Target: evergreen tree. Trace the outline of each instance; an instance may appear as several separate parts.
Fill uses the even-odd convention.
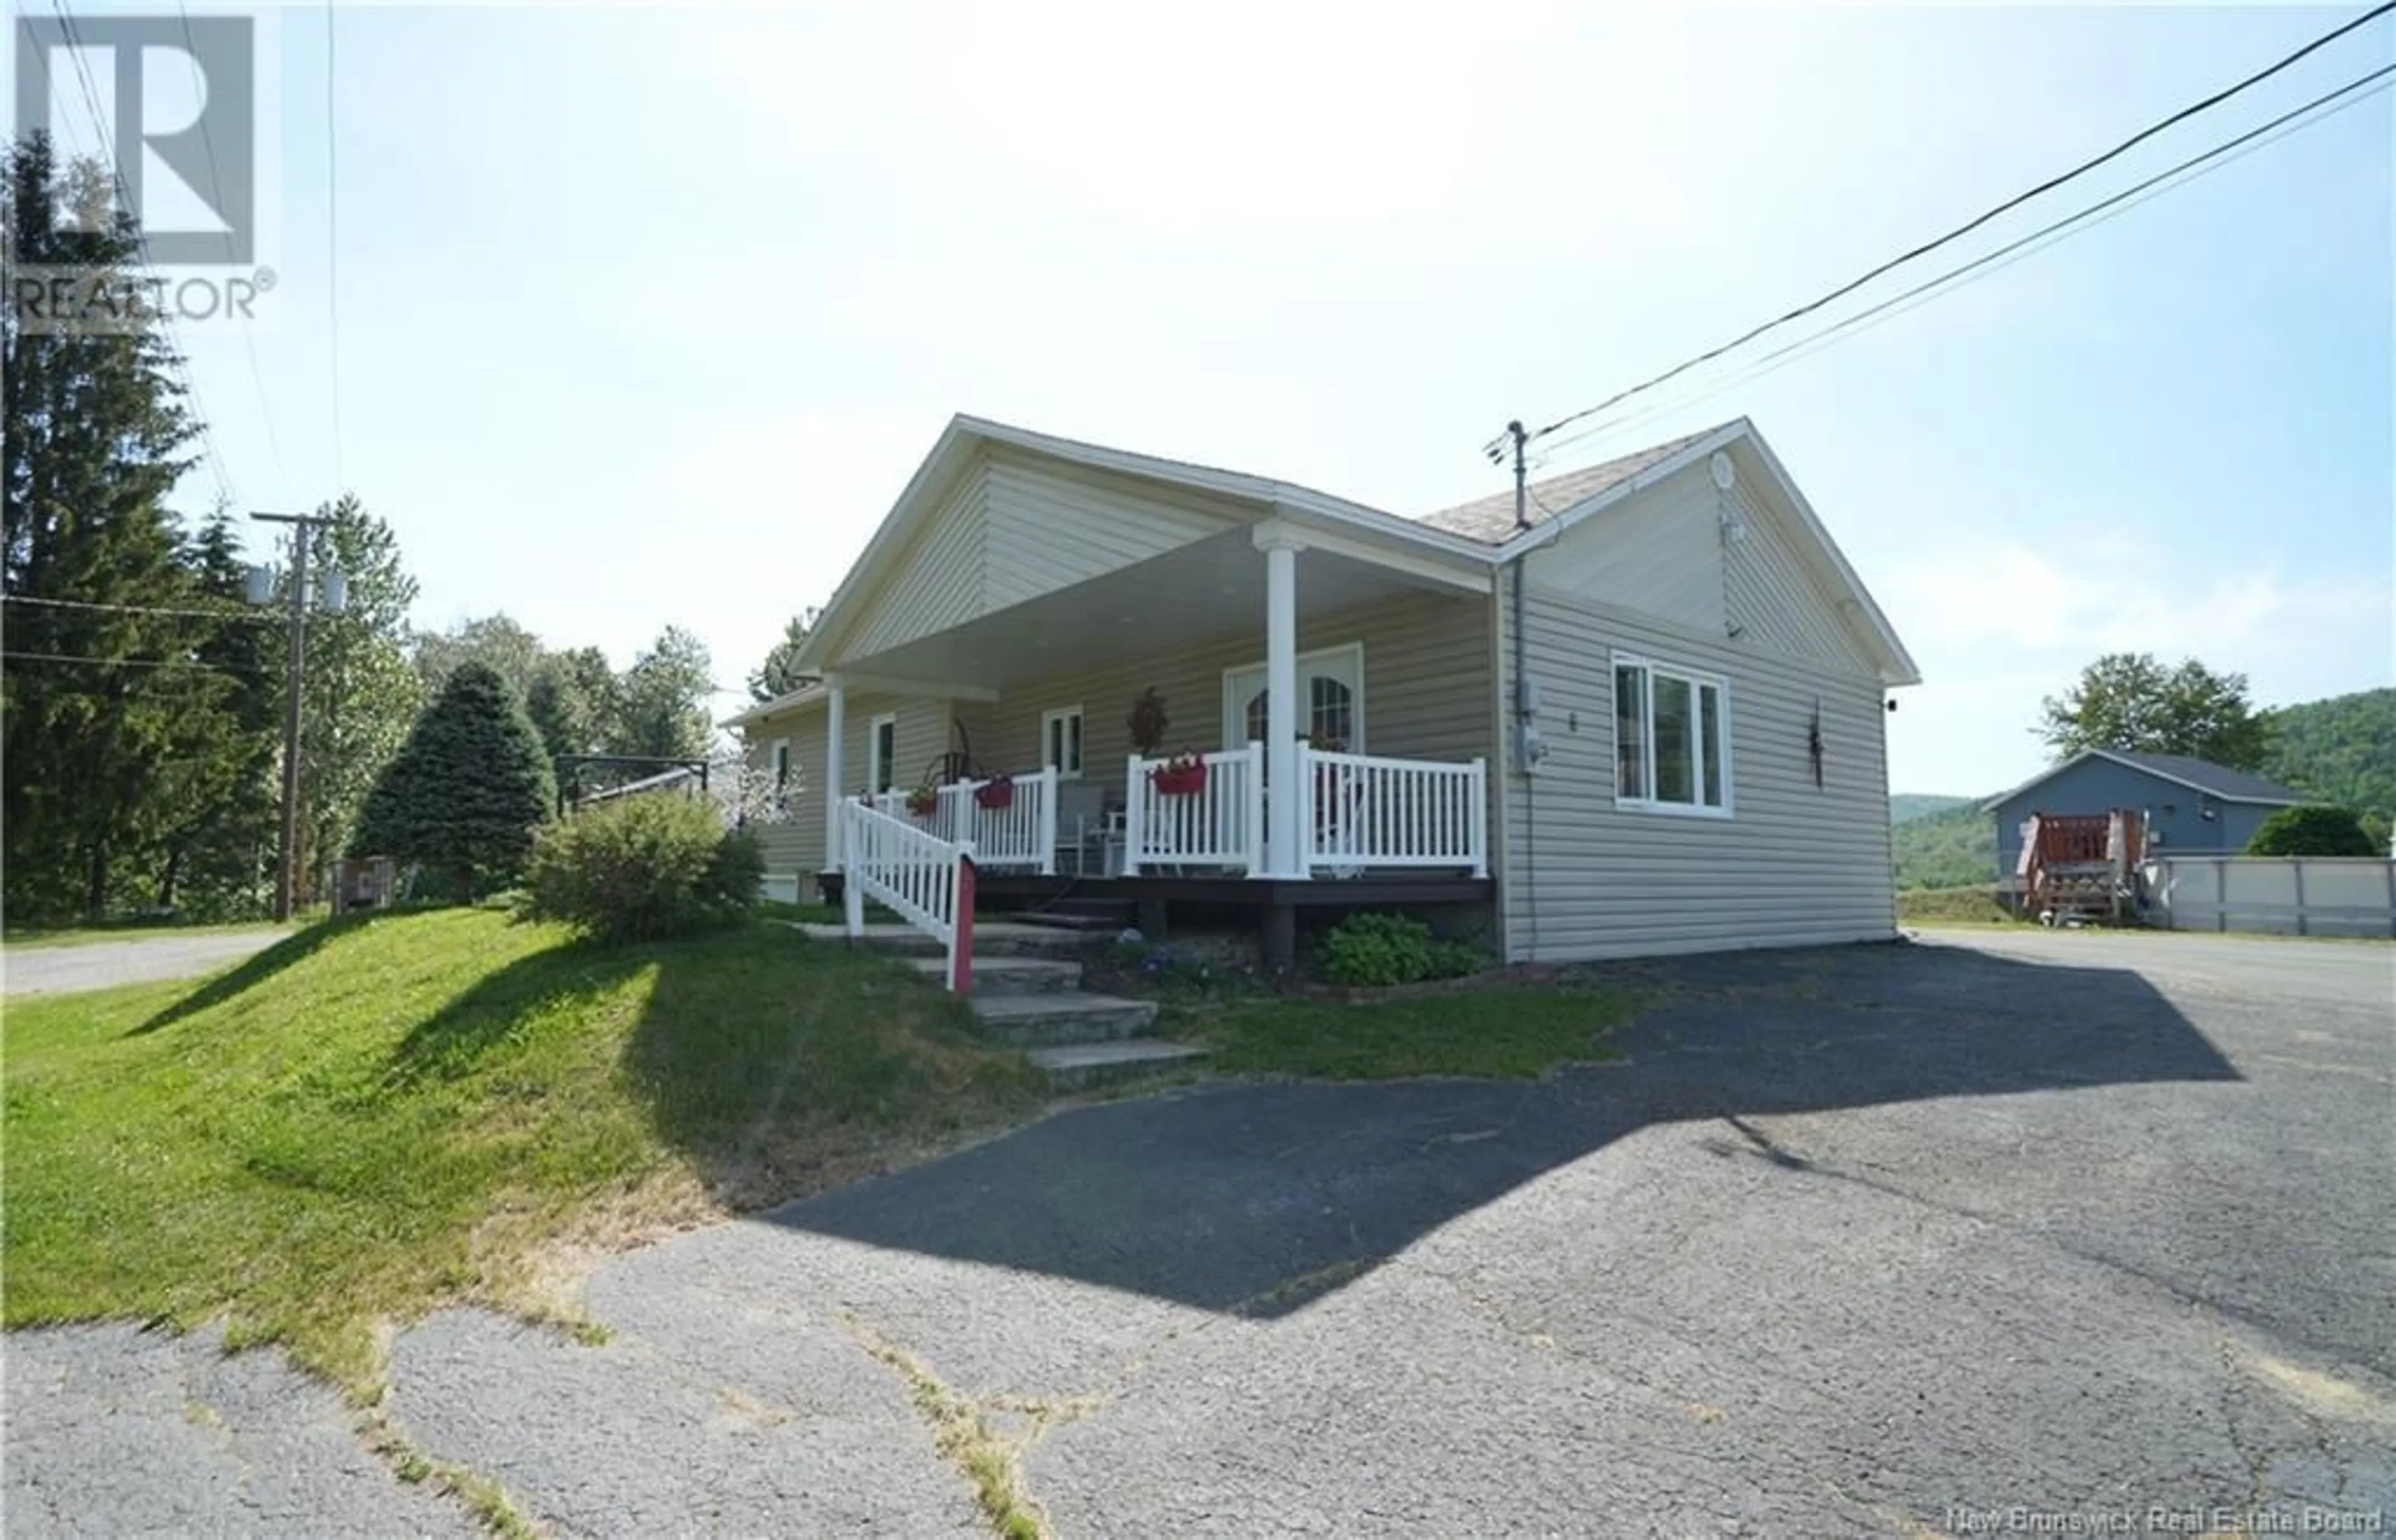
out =
[[[211,622],[168,612],[192,607],[193,582],[166,498],[191,460],[185,449],[195,431],[170,375],[167,344],[152,325],[83,325],[52,318],[35,326],[11,303],[0,307],[0,585],[5,587],[8,660],[0,679],[0,748],[6,901],[13,919],[105,912],[115,875],[169,820],[158,799],[160,767],[173,755],[180,723],[220,697],[222,679],[200,666]],[[14,295],[19,265],[132,272],[139,262],[139,236],[129,219],[113,208],[109,174],[92,161],[60,167],[45,135],[12,144],[0,163],[0,290]]]
[[[550,812],[555,791],[538,735],[505,681],[486,664],[470,661],[454,670],[441,693],[419,718],[405,743],[373,785],[351,843],[353,855],[388,856],[424,867],[437,887],[454,896],[473,899],[519,877],[530,854],[533,830]]]
[[[797,691],[809,678],[795,666],[798,654],[808,639],[819,613],[812,609],[788,621],[782,638],[771,648],[762,665],[750,674],[746,684],[752,702],[765,702]]]

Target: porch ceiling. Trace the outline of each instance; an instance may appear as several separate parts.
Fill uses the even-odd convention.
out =
[[[842,659],[840,671],[885,680],[1006,690],[1101,659],[1159,651],[1240,635],[1253,635],[1261,653],[1265,622],[1265,561],[1246,528],[1232,530],[872,656]],[[1315,548],[1298,558],[1298,597],[1301,616],[1344,609],[1434,585],[1400,571]]]

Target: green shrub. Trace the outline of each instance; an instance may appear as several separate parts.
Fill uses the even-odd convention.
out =
[[[2381,854],[2352,812],[2337,806],[2306,805],[2281,809],[2263,820],[2246,848],[2245,855],[2263,856],[2370,856]]]
[[[1427,978],[1443,979],[1467,976],[1481,971],[1488,960],[1480,948],[1464,941],[1439,939],[1431,942]]]
[[[752,835],[725,831],[712,803],[672,794],[625,797],[540,830],[528,867],[526,914],[571,923],[603,942],[622,942],[686,936],[739,922],[755,903],[764,860]]]
[[[1398,914],[1358,913],[1345,918],[1328,933],[1321,949],[1324,972],[1333,982],[1350,986],[1381,987],[1413,983],[1432,976],[1435,944],[1428,924]]]

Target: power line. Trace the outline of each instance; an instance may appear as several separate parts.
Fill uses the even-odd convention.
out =
[[[121,172],[108,116],[102,111],[73,16],[62,0],[51,0],[51,7],[59,20],[118,203],[132,221],[139,260],[143,269],[152,269],[147,232]],[[204,401],[177,333],[171,310],[157,311],[168,370],[184,395],[191,400],[204,458],[208,462],[221,500],[230,504],[238,500],[233,483],[216,445]]]
[[[252,329],[245,325],[241,330],[250,373],[259,400],[264,431],[282,490],[287,498],[293,489],[282,452]],[[207,112],[201,112],[199,122],[210,173],[212,192],[221,191],[223,183]],[[199,49],[194,35],[186,0],[176,0],[195,81],[205,90],[198,65]]]
[[[2078,166],[2003,202],[1950,231],[1873,268],[1855,279],[1713,348],[1591,405],[1556,419],[1529,435],[1535,442],[1652,389],[1844,297],[1894,270],[1950,244],[2022,205],[2111,162],[2136,146],[2273,76],[2339,38],[2396,9],[2396,0],[2382,0],[2381,4],[2317,38],[2269,66],[2197,102],[2181,109]]]
[[[166,617],[257,621],[271,621],[278,618],[270,614],[246,609],[211,609],[182,607],[138,605],[66,600],[25,595],[0,595],[0,603],[80,610]]]
[[[263,674],[273,670],[215,664],[181,659],[114,658],[87,656],[29,652],[0,651],[0,659],[10,661],[47,661],[124,668],[145,668],[237,674]]]
[[[2389,88],[2396,65],[2388,65],[2362,76],[2110,196],[1750,362],[1730,377],[1696,392],[1606,420],[1551,442],[1550,453],[1691,405],[1772,371],[1977,280],[2222,167],[2277,140],[2310,127]]]
[[[327,295],[331,378],[329,394],[337,490],[345,487],[344,440],[341,402],[338,185],[338,116],[336,109],[336,30],[333,0],[325,0],[327,239],[328,290]]]

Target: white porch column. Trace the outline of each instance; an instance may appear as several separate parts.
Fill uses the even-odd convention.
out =
[[[824,811],[826,821],[826,869],[836,872],[843,870],[842,862],[840,810],[845,781],[843,749],[845,734],[845,688],[837,680],[828,680],[827,715],[826,781],[824,791]]]
[[[1268,711],[1266,753],[1267,796],[1266,873],[1284,879],[1303,879],[1310,875],[1298,859],[1301,815],[1308,803],[1300,789],[1298,746],[1300,719],[1297,696],[1297,556],[1304,543],[1285,526],[1269,524],[1259,526],[1253,538],[1265,556],[1267,571],[1267,667]]]

